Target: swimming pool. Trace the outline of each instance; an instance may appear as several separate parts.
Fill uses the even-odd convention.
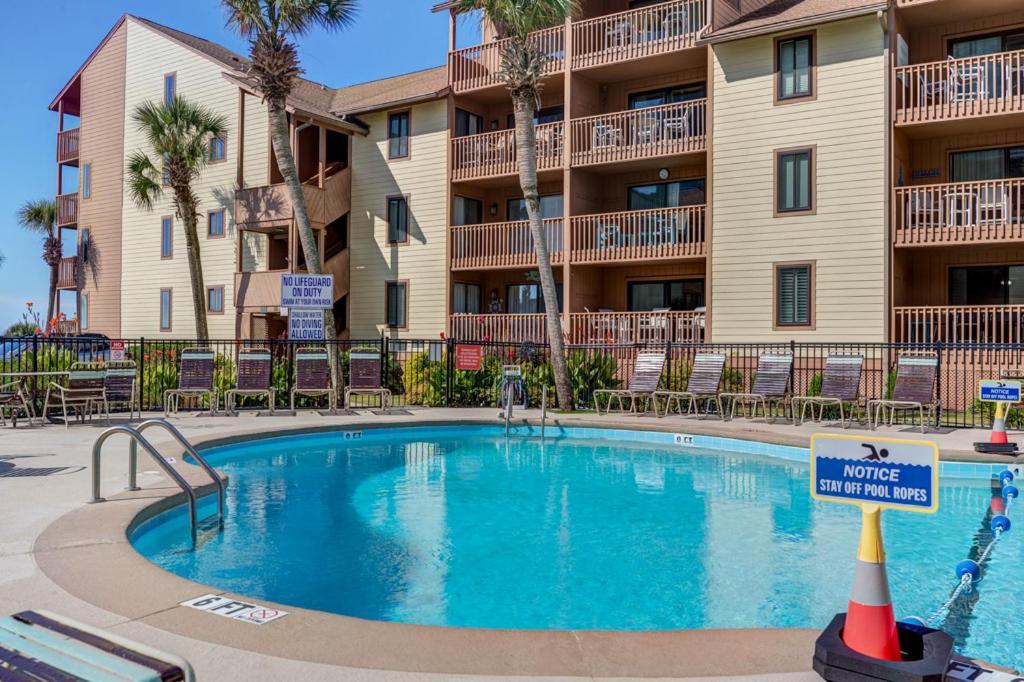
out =
[[[589,429],[548,430],[548,439],[517,433],[506,441],[501,427],[463,426],[373,429],[278,437],[203,450],[212,464],[229,475],[225,529],[192,548],[182,507],[142,523],[130,539],[138,551],[165,569],[186,578],[254,598],[367,619],[480,628],[642,630],[756,627],[823,627],[848,603],[860,520],[856,508],[815,503],[810,499],[806,450],[696,436]],[[954,587],[953,567],[987,531],[991,465],[944,465],[940,510],[935,516],[889,513],[884,520],[890,579],[897,616],[930,615]],[[1016,627],[1018,610],[1006,596],[1024,556],[1019,534],[1010,532],[997,547],[976,594],[959,602],[942,627],[957,638],[959,652],[1024,669],[1024,631]]]

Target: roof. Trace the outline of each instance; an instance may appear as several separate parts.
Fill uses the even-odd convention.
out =
[[[800,27],[810,24],[827,22],[874,12],[886,8],[888,4],[887,0],[772,0],[761,7],[714,31],[705,33],[704,38],[712,42],[720,42]]]
[[[207,40],[163,25],[144,18],[132,15],[127,16],[168,37],[230,68],[243,71],[248,63],[246,58],[221,45]]]
[[[392,77],[351,86],[334,91],[332,110],[335,114],[352,115],[369,112],[401,104],[408,104],[435,99],[445,96],[448,91],[448,80],[447,67],[441,66]]]

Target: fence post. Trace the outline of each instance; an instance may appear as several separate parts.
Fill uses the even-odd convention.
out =
[[[943,355],[943,342],[939,340],[936,344],[937,363],[936,368],[936,399],[935,422],[935,427],[937,428],[941,425],[943,403],[942,405],[942,377]]]
[[[795,374],[795,370],[797,358],[796,353],[796,343],[794,339],[790,339],[790,353],[793,360],[790,366],[790,375],[789,379],[790,383],[790,389],[793,394],[796,394]]]
[[[454,350],[454,343],[452,339],[446,339],[445,360],[446,368],[445,375],[446,379],[445,394],[445,407],[451,407],[453,371],[454,364],[453,360]]]
[[[665,386],[666,390],[673,390],[672,383],[672,343],[670,338],[666,340],[665,349],[666,379],[666,384]]]
[[[381,336],[381,371],[380,386],[387,388],[388,386],[389,366],[388,339],[382,329]],[[381,407],[383,410],[383,397],[380,398],[382,402]]]
[[[145,366],[145,341],[144,337],[140,337],[139,343],[138,358],[139,390],[138,394],[139,404],[139,409],[140,413],[147,406],[146,401]]]

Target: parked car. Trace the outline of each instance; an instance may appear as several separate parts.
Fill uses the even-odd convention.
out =
[[[0,344],[0,360],[5,361],[14,360],[21,356],[24,352],[30,348],[31,342],[30,337],[18,337],[20,338],[9,339]]]
[[[83,333],[78,335],[61,339],[65,344],[73,351],[80,362],[91,362],[110,361],[110,340],[106,335],[95,333]]]

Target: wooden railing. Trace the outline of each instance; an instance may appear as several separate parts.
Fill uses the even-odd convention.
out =
[[[284,225],[290,223],[294,213],[287,186],[283,183],[239,189],[235,194],[235,222],[241,226],[257,226]],[[329,175],[325,180],[323,189],[319,187],[316,179],[304,183],[302,187],[310,220],[317,227],[322,227],[349,212],[351,204],[351,168],[342,168]]]
[[[76,335],[80,333],[79,322],[77,318],[66,318],[56,320],[56,333],[63,336]]]
[[[77,256],[63,257],[58,264],[58,276],[57,287],[60,289],[77,289],[78,283],[77,273],[78,261]]]
[[[1017,241],[1024,241],[1024,179],[1011,179],[901,187],[895,188],[894,205],[894,245],[899,246],[926,246],[944,244]]]
[[[896,124],[906,124],[955,119],[1024,111],[1024,50],[895,67],[893,85]]]
[[[571,120],[572,165],[589,165],[702,151],[706,151],[706,121],[707,99],[702,99],[647,108],[592,116]]]
[[[572,25],[573,39],[572,66],[577,69],[637,59],[654,55],[663,54],[695,46],[700,31],[707,25],[707,8],[705,0],[676,0],[577,22]]]
[[[449,53],[449,76],[450,84],[456,92],[463,92],[502,84],[498,74],[501,68],[504,50],[510,41],[506,39],[467,48],[460,49]],[[548,58],[545,67],[545,75],[563,71],[565,66],[565,26],[561,25],[534,32],[531,36],[531,40]]]
[[[281,301],[281,275],[287,271],[236,272],[234,280],[234,301],[236,308],[249,310],[279,306]]]
[[[515,130],[500,131],[460,137],[452,139],[452,164],[454,181],[511,175],[518,172]],[[564,122],[556,122],[536,126],[537,150],[537,166],[540,171],[561,168],[563,164]]]
[[[643,312],[617,312],[573,313],[568,316],[568,327],[563,315],[563,331],[571,344],[599,344],[660,343],[670,341],[682,343],[701,341],[704,335],[704,313],[689,311],[673,311],[665,313]],[[466,314],[450,316],[451,338],[456,340],[505,342],[518,343],[524,342],[545,343],[547,339],[546,318],[543,314]]]
[[[57,136],[57,163],[66,163],[79,159],[80,131],[79,127],[59,132]]]
[[[543,344],[547,339],[545,314],[464,314],[450,316],[450,337],[457,340],[478,341],[513,342],[530,341]]]
[[[78,208],[79,204],[78,193],[73,193],[64,194],[56,196],[57,212],[57,226],[61,227],[77,225],[78,220]]]
[[[452,228],[452,269],[479,269],[509,267],[535,267],[537,263],[535,255],[533,238],[528,221],[457,226]],[[558,218],[544,220],[543,224],[551,263],[563,263],[563,220]]]
[[[704,256],[706,233],[704,204],[671,208],[575,216],[571,218],[572,249],[571,258],[573,263],[596,263]]]
[[[893,341],[904,343],[1024,343],[1024,305],[991,305],[987,306],[933,306],[895,307],[893,313]]]

